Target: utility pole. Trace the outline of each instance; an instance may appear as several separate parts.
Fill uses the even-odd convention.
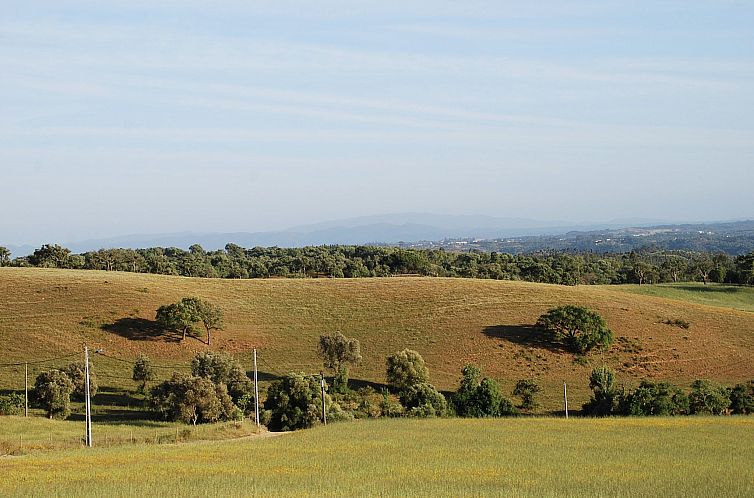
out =
[[[86,447],[92,447],[91,418],[90,380],[89,361],[89,352],[88,347],[84,343],[85,363],[85,413],[86,435]]]
[[[322,408],[322,415],[323,425],[327,425],[326,411],[325,400],[325,382],[324,377],[322,371],[320,375],[321,379],[321,386]]]
[[[25,365],[25,417],[28,417],[28,362],[26,362]]]
[[[253,351],[254,367],[254,386],[255,410],[255,420],[257,428],[261,427],[260,426],[259,409],[259,397],[258,382],[257,359],[257,352],[256,347]]]
[[[564,383],[564,400],[565,414],[565,418],[568,419],[568,409],[567,390],[567,386],[565,382]]]

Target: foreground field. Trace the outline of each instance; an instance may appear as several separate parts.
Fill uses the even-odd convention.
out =
[[[207,349],[202,337],[179,341],[178,335],[162,333],[154,322],[156,307],[192,295],[218,303],[226,314],[226,330],[216,333],[211,348],[232,351],[250,369],[251,348],[259,348],[261,377],[265,382],[289,371],[320,372],[322,365],[316,354],[318,335],[338,330],[361,341],[364,362],[352,370],[353,379],[379,384],[384,382],[385,356],[406,347],[418,350],[429,364],[432,382],[441,389],[456,389],[462,365],[473,361],[510,391],[518,378],[535,378],[543,386],[542,403],[544,412],[561,408],[562,382],[567,381],[574,408],[588,399],[588,375],[593,366],[604,363],[618,370],[619,382],[631,387],[644,378],[667,379],[685,386],[698,377],[732,384],[754,378],[754,313],[672,299],[634,294],[621,287],[569,287],[521,282],[434,278],[219,280],[112,272],[14,268],[0,268],[0,365],[72,355],[55,361],[29,365],[32,381],[37,372],[81,358],[82,342],[103,350],[106,356],[95,355],[92,360],[104,393],[94,398],[96,414],[115,419],[138,403],[123,392],[134,389],[130,364],[140,352],[151,356],[162,378],[186,366],[195,352]],[[545,339],[532,325],[547,308],[564,304],[582,304],[598,310],[606,319],[617,340],[609,352],[592,354],[581,361]],[[23,365],[0,367],[0,389],[23,389]],[[687,330],[662,322],[679,319],[691,323]]]
[[[714,418],[685,417],[669,419],[623,419],[389,420],[331,425],[270,439],[154,446],[133,446],[59,452],[0,459],[0,495],[5,496],[309,496],[674,496],[751,496],[754,492],[754,417]]]

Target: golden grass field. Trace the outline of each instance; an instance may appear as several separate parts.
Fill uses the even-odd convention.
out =
[[[0,459],[0,496],[90,496],[109,497],[178,496],[232,497],[237,496],[296,497],[411,496],[513,496],[518,497],[575,496],[687,497],[692,496],[736,497],[754,495],[754,417],[679,417],[675,418],[564,419],[544,418],[492,419],[393,419],[334,424],[272,438],[157,445],[127,445],[116,447],[57,451]]]
[[[352,370],[351,378],[376,383],[384,382],[385,356],[406,347],[418,350],[429,364],[431,381],[444,390],[456,389],[462,365],[473,362],[509,389],[520,378],[537,378],[543,386],[543,410],[559,410],[563,381],[568,381],[572,407],[577,408],[588,398],[587,377],[593,365],[605,363],[619,371],[619,381],[631,387],[643,378],[666,379],[684,385],[699,377],[731,384],[754,378],[754,312],[729,308],[724,301],[712,306],[684,300],[637,294],[637,289],[618,286],[587,286],[569,287],[521,282],[434,278],[314,279],[218,280],[112,272],[14,268],[0,268],[0,364],[43,359],[80,351],[83,341],[111,356],[130,360],[145,352],[156,364],[185,365],[195,353],[208,348],[198,337],[179,342],[175,334],[162,334],[153,323],[156,307],[191,295],[219,303],[226,315],[226,330],[215,333],[212,348],[231,351],[250,369],[251,348],[259,348],[261,379],[295,370],[317,373],[322,367],[315,350],[319,335],[338,330],[361,341],[364,362]],[[596,309],[605,317],[617,340],[609,352],[590,354],[587,365],[574,362],[574,356],[545,341],[532,325],[547,308],[563,304],[580,304]],[[100,384],[111,390],[134,389],[129,364],[96,355],[92,359]],[[23,389],[23,367],[0,367],[0,389]],[[31,366],[32,375],[45,368],[68,364],[68,360]],[[687,330],[661,322],[680,318],[692,324]],[[158,373],[168,377],[173,369],[163,368]]]

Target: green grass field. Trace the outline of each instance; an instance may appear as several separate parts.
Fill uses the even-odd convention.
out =
[[[637,285],[625,285],[618,287],[626,291],[643,295],[660,297],[718,307],[725,307],[740,310],[754,312],[754,287],[737,286],[716,284],[688,283],[679,283],[677,284]]]
[[[0,496],[216,496],[220,497],[243,496],[525,496],[717,496],[752,496],[754,489],[754,417],[709,418],[606,419],[390,420],[336,424],[272,438],[234,441],[69,450],[0,459]]]

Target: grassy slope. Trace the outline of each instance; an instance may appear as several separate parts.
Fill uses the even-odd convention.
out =
[[[384,381],[384,356],[408,346],[421,352],[430,367],[432,381],[442,389],[455,389],[462,364],[474,362],[510,389],[517,379],[535,377],[544,385],[543,402],[548,410],[559,407],[563,379],[568,382],[574,407],[588,398],[587,379],[591,366],[574,364],[572,355],[541,341],[538,331],[530,327],[541,313],[556,305],[570,303],[588,305],[603,314],[619,340],[609,353],[593,355],[592,364],[604,362],[618,369],[621,381],[632,385],[642,378],[666,378],[683,384],[700,377],[732,382],[754,378],[754,313],[746,312],[624,292],[614,287],[568,287],[517,282],[428,278],[281,280],[216,280],[108,272],[0,268],[0,363],[50,357],[78,351],[84,341],[115,356],[132,359],[142,351],[163,365],[185,363],[196,352],[207,348],[197,338],[178,343],[175,337],[158,334],[153,328],[154,311],[158,306],[192,294],[221,304],[226,314],[227,329],[217,334],[212,349],[229,349],[249,364],[251,347],[260,348],[262,379],[291,370],[320,371],[321,364],[314,353],[318,335],[337,330],[361,340],[364,362],[353,370],[352,377],[374,382]],[[101,385],[131,388],[130,366],[98,355],[94,359]],[[0,388],[23,388],[23,367],[1,369]],[[678,318],[692,323],[689,330],[661,324],[661,320]],[[32,365],[32,373],[50,365]],[[171,368],[160,371],[168,376]]]
[[[629,285],[621,286],[621,289],[638,294],[661,297],[692,302],[706,305],[731,308],[746,311],[754,312],[754,287],[748,287],[727,285],[694,283],[681,283],[677,284],[639,285]]]
[[[0,496],[251,496],[680,496],[751,496],[754,492],[754,417],[690,418],[616,419],[398,420],[384,420],[334,425],[263,440],[154,446],[131,446],[47,453],[0,460]]]

